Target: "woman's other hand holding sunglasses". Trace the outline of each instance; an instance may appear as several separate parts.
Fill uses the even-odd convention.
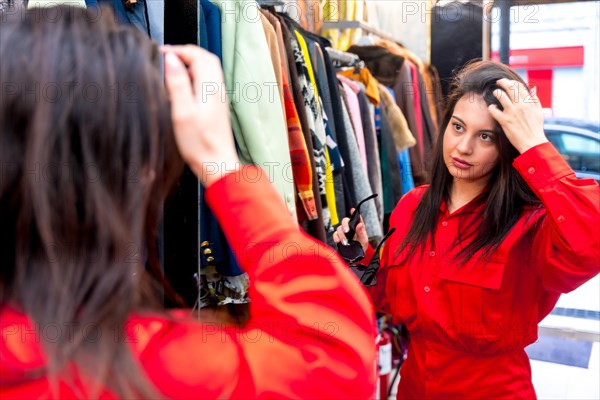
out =
[[[347,233],[350,233],[351,230],[350,225],[350,218],[347,217],[342,219],[341,223],[333,234],[333,240],[338,246],[343,245],[348,245],[348,240],[355,240],[359,242],[362,246],[365,252],[369,244],[368,237],[365,226],[363,220],[361,216],[359,216],[359,221],[355,229],[355,233],[352,238],[347,238]],[[351,214],[353,215],[356,210],[351,208]]]

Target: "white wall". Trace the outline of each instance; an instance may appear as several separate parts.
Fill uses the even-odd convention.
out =
[[[588,119],[588,111],[586,105],[586,93],[588,88],[582,76],[584,76],[584,68],[558,68],[554,69],[553,78],[553,93],[552,103],[553,115],[557,117],[563,117],[579,119]]]

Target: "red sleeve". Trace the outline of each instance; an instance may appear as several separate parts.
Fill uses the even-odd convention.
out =
[[[600,188],[593,179],[577,179],[573,171],[553,146],[549,142],[531,148],[516,159],[513,165],[542,202],[548,215],[542,220],[537,230],[532,249],[534,258],[540,270],[541,283],[546,289],[563,293],[573,290],[600,272]]]
[[[219,221],[241,265],[249,275],[251,282],[250,321],[243,330],[229,332],[236,336],[239,347],[239,364],[245,367],[257,393],[251,397],[322,398],[371,398],[375,387],[374,312],[366,293],[346,266],[333,250],[302,233],[292,220],[283,202],[268,181],[268,177],[260,168],[244,166],[240,171],[227,175],[206,190],[206,200]],[[240,387],[250,387],[247,382],[238,382]],[[241,398],[250,394],[239,392]]]

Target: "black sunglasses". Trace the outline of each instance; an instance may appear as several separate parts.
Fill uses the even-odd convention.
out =
[[[338,252],[343,259],[351,264],[357,261],[361,260],[365,257],[365,253],[360,242],[353,240],[355,233],[356,227],[360,221],[360,207],[367,201],[375,198],[379,195],[376,193],[359,202],[354,212],[350,217],[349,226],[349,231],[345,235],[348,243],[345,245],[340,243],[337,247]]]
[[[360,242],[353,240],[356,228],[360,220],[360,207],[367,201],[375,198],[379,195],[375,193],[359,202],[353,214],[351,215],[349,223],[349,231],[345,234],[348,244],[344,245],[340,243],[337,247],[338,252],[343,259],[349,263],[350,268],[365,286],[372,286],[376,284],[376,273],[379,266],[380,259],[379,254],[381,248],[384,242],[396,231],[393,227],[382,239],[376,249],[374,255],[367,265],[359,263],[366,255]]]
[[[379,267],[380,263],[380,250],[384,242],[395,232],[396,228],[392,228],[383,238],[375,250],[375,253],[372,258],[367,265],[353,262],[349,265],[350,268],[355,274],[364,286],[373,286],[377,283],[376,278],[376,273]]]

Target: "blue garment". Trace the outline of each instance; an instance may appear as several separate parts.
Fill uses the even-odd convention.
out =
[[[204,15],[205,23],[205,30],[208,43],[206,49],[218,57],[222,62],[221,23],[221,14],[219,8],[208,0],[200,0],[200,4]]]
[[[152,39],[152,34],[151,30],[148,25],[147,0],[139,0],[135,3],[130,5],[127,9],[127,15],[130,22],[134,26],[143,33],[147,34]]]
[[[148,0],[146,4],[148,12],[149,21],[151,37],[157,44],[162,45],[164,44],[164,0]]]
[[[200,189],[199,217],[200,221],[200,264],[203,269],[209,266],[215,266],[217,271],[221,274],[227,276],[236,276],[244,274],[233,254],[231,249],[215,217],[203,199],[205,190],[202,186]]]
[[[210,266],[214,266],[217,272],[226,277],[234,277],[242,275],[244,273],[238,263],[213,213],[203,200],[204,192],[204,188],[200,187],[200,194],[201,201],[199,206],[200,220],[200,237],[201,245],[200,252],[201,268],[204,269]],[[221,29],[220,9],[208,0],[200,0],[200,6],[198,9],[198,21],[199,25],[198,34],[199,35],[198,42],[201,47],[216,55],[222,60]]]
[[[381,106],[377,106],[376,108],[375,106],[375,112],[374,116],[375,126],[377,136],[379,136],[381,128]]]
[[[400,169],[402,186],[402,193],[403,195],[407,193],[415,187],[410,160],[409,149],[405,149],[398,154],[398,161]]]
[[[99,5],[107,5],[112,8],[114,12],[118,22],[122,24],[131,24],[128,17],[127,12],[123,3],[121,0],[97,0]]]
[[[145,0],[139,0],[132,4],[126,7],[121,0],[86,0],[86,5],[89,7],[97,7],[102,4],[111,7],[115,14],[119,23],[135,26],[138,30],[152,38],[153,38],[149,17],[148,2]],[[151,3],[155,2],[153,0],[149,2]]]
[[[410,160],[409,150],[405,149],[397,154],[398,161],[401,175],[402,195],[406,194],[415,187]],[[394,90],[388,87],[386,87],[388,91],[391,95],[395,103],[396,99]]]

